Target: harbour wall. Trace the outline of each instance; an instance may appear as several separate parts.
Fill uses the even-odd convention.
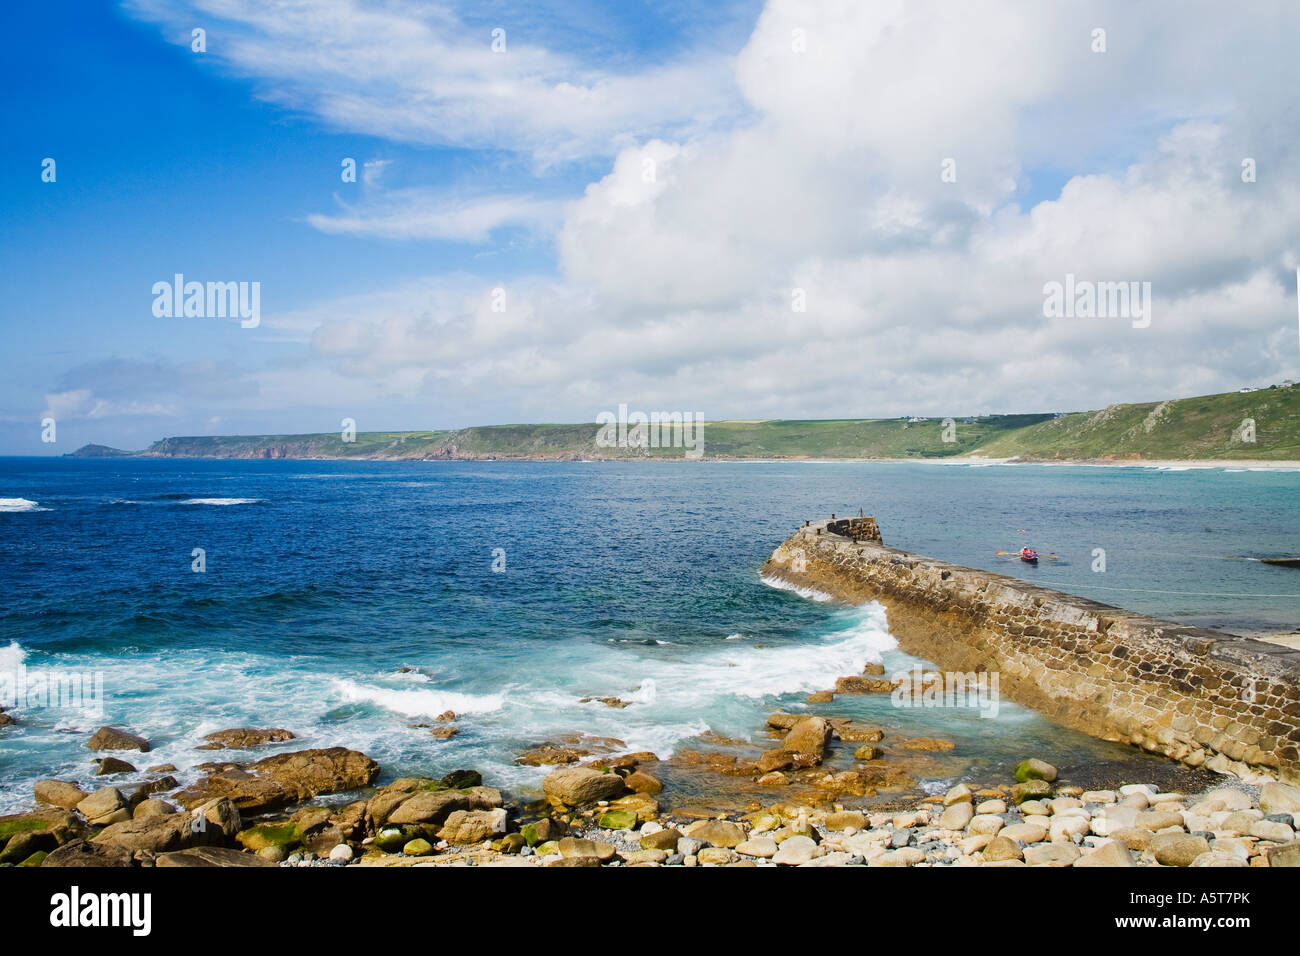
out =
[[[952,672],[997,672],[1001,694],[1059,723],[1103,739],[1131,744],[1196,767],[1205,767],[1258,783],[1271,778],[1300,783],[1300,651],[1261,641],[1153,618],[1005,576],[948,563],[885,546],[874,518],[853,518],[806,523],[771,554],[761,574],[856,604],[877,600],[886,607],[890,632],[904,651]]]

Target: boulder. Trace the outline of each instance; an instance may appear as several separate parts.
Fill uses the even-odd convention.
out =
[[[834,693],[831,691],[820,691],[809,695],[806,699],[806,703],[812,704],[831,703],[834,699]]]
[[[982,849],[983,857],[986,862],[999,862],[1009,860],[1023,860],[1023,853],[1015,841],[1004,836],[996,836]]]
[[[853,810],[828,813],[825,818],[825,828],[832,831],[849,829],[860,830],[866,826],[866,819],[864,814],[860,811]]]
[[[136,773],[136,768],[126,761],[113,757],[107,757],[94,761],[96,768],[94,776],[112,775],[122,773]]]
[[[1265,852],[1269,867],[1300,867],[1300,842],[1293,842],[1287,844],[1271,847]]]
[[[867,676],[845,676],[837,679],[833,693],[845,695],[858,695],[876,693],[890,693],[893,689],[893,684],[889,679]]]
[[[627,809],[611,809],[599,815],[597,819],[597,825],[602,828],[615,830],[634,829],[638,821],[637,813],[633,810]]]
[[[698,851],[697,860],[700,865],[719,866],[727,866],[740,860],[738,855],[733,849],[722,847],[707,847]]]
[[[77,804],[77,809],[87,820],[93,824],[111,815],[116,811],[127,807],[127,803],[118,789],[113,787],[107,787],[96,791],[86,797]]]
[[[1153,854],[1156,860],[1163,865],[1184,867],[1189,866],[1199,855],[1210,851],[1209,842],[1203,837],[1180,832],[1156,833],[1152,838],[1147,850]]]
[[[569,831],[566,823],[552,818],[544,818],[521,828],[521,833],[529,846],[534,846],[552,841],[557,841]],[[643,842],[643,846],[647,845]]]
[[[851,721],[835,719],[830,721],[834,735],[844,742],[875,743],[883,739],[884,734],[883,729],[877,726],[862,724]]]
[[[699,822],[687,828],[685,832],[690,837],[715,847],[734,848],[746,840],[746,832],[740,825],[727,821],[709,820]]]
[[[773,858],[778,851],[778,844],[772,838],[759,836],[739,843],[735,848],[737,853],[746,856],[758,858]]]
[[[95,843],[82,840],[74,840],[49,853],[42,862],[42,867],[130,867],[134,863],[132,851],[120,846],[107,843]]]
[[[173,796],[183,806],[191,809],[218,797],[227,797],[242,812],[252,814],[273,810],[320,795],[355,789],[370,785],[378,775],[380,765],[362,753],[340,747],[295,752],[264,758],[248,768],[225,767]]]
[[[1276,782],[1265,783],[1260,792],[1259,807],[1265,814],[1279,813],[1287,813],[1291,814],[1300,813],[1300,787],[1288,784]]]
[[[1016,841],[1025,844],[1037,843],[1046,839],[1048,831],[1046,827],[1037,823],[1026,822],[1004,826],[999,832],[1000,837]]]
[[[776,852],[772,858],[773,862],[782,865],[801,865],[810,861],[823,852],[817,843],[808,837],[800,836],[791,836],[781,842]]]
[[[70,782],[55,780],[44,780],[37,782],[34,786],[35,799],[39,803],[60,807],[67,810],[74,810],[80,802],[86,798],[87,794],[74,784]]]
[[[516,759],[517,763],[530,766],[541,766],[577,763],[582,757],[592,756],[592,751],[580,748],[545,743],[520,753]]]
[[[452,789],[466,789],[481,786],[483,782],[482,776],[478,771],[470,769],[459,769],[450,772],[441,778],[441,783]]]
[[[602,800],[610,800],[622,794],[625,788],[623,779],[614,773],[604,773],[585,767],[567,767],[550,773],[543,781],[543,790],[550,803],[573,807],[581,807]]]
[[[426,856],[434,853],[434,847],[429,841],[423,838],[415,838],[405,843],[402,847],[401,851],[404,856]]]
[[[794,762],[794,755],[780,748],[765,751],[761,754],[755,766],[760,773],[769,773],[790,768]]]
[[[1172,827],[1183,827],[1183,818],[1181,814],[1173,812],[1152,810],[1137,813],[1134,825],[1139,828],[1156,831]]]
[[[60,845],[81,837],[84,827],[81,820],[72,813],[61,808],[45,807],[24,813],[0,816],[0,845],[5,845],[7,841],[22,833],[39,832],[51,834]]]
[[[155,859],[155,867],[184,867],[197,868],[226,867],[275,867],[276,863],[252,853],[247,853],[228,848],[212,846],[202,846],[178,851],[161,854]]]
[[[449,843],[458,844],[471,844],[481,842],[506,831],[507,823],[507,812],[503,809],[498,808],[490,810],[464,810],[452,812],[447,818],[438,836]]]
[[[664,784],[655,776],[642,770],[637,770],[625,776],[624,781],[627,788],[637,793],[652,794],[661,792]]]
[[[1130,850],[1143,851],[1149,846],[1154,836],[1152,831],[1134,827],[1122,827],[1112,831],[1109,835],[1111,839],[1122,844]]]
[[[237,728],[217,731],[204,736],[206,743],[195,748],[199,750],[248,749],[267,743],[295,739],[295,735],[288,730],[276,728],[272,729]]]
[[[791,753],[812,755],[820,760],[824,755],[831,736],[831,725],[823,718],[811,715],[796,722],[788,731],[782,741],[782,749]]]
[[[47,830],[32,830],[17,833],[8,838],[8,842],[0,841],[4,848],[0,852],[0,864],[8,864],[19,865],[36,853],[53,851],[59,844],[53,833]]]
[[[669,827],[652,833],[642,835],[640,839],[640,845],[643,849],[654,850],[662,850],[671,853],[676,851],[681,834],[677,829]]]
[[[558,844],[558,851],[563,858],[591,858],[601,862],[612,859],[615,854],[615,848],[612,844],[580,838],[566,837],[560,840]]]
[[[968,801],[955,803],[947,807],[939,818],[938,825],[941,829],[956,830],[963,830],[974,816],[973,805]]]
[[[133,819],[139,819],[171,815],[177,812],[176,808],[161,799],[152,798],[143,801],[136,806],[133,811]]]
[[[134,853],[141,850],[156,854],[183,849],[193,841],[189,821],[183,814],[129,820],[108,826],[93,838],[93,843],[117,846]]]
[[[241,828],[241,814],[233,802],[227,798],[215,798],[193,809],[191,814],[192,828],[201,838],[198,842],[223,842],[234,838]]]
[[[388,815],[387,822],[391,824],[416,824],[443,825],[453,813],[461,812],[494,810],[501,807],[502,799],[499,791],[486,787],[476,787],[465,790],[446,790],[434,792],[417,792],[401,803]]]
[[[1014,803],[1019,806],[1026,801],[1051,796],[1051,787],[1049,783],[1040,779],[1032,778],[1014,785],[1011,793]]]
[[[95,733],[88,742],[87,746],[93,750],[136,750],[142,752],[147,752],[151,749],[149,743],[145,738],[117,728],[103,726]]]
[[[915,751],[930,752],[945,752],[955,749],[955,743],[949,740],[925,737],[921,737],[904,741],[901,745],[902,749]]]
[[[1080,852],[1072,843],[1041,843],[1025,847],[1023,851],[1024,862],[1031,866],[1043,866],[1060,867],[1071,866],[1080,856]]]
[[[1136,865],[1127,847],[1118,840],[1112,839],[1094,851],[1083,856],[1074,863],[1074,867],[1128,867]]]
[[[1040,780],[1051,782],[1057,779],[1058,772],[1056,767],[1044,761],[1034,758],[1030,758],[1020,763],[1015,770],[1015,778],[1018,783],[1023,783],[1029,780]]]

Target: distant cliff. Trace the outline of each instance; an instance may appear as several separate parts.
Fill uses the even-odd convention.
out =
[[[1029,461],[1231,459],[1300,462],[1300,387],[1276,387],[1243,393],[1229,393],[1153,403],[1114,406],[1091,412],[939,418],[717,421],[703,423],[703,457],[711,459],[939,459],[973,455]],[[680,441],[661,447],[623,447],[597,442],[597,423],[496,425],[452,430],[356,433],[354,441],[345,441],[340,433],[284,435],[175,437],[162,439],[143,451],[128,452],[90,444],[72,454],[78,457],[123,457],[344,459],[561,460],[600,459],[667,459],[687,457]]]

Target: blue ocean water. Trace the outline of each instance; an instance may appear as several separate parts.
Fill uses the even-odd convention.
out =
[[[350,462],[0,459],[0,673],[102,678],[102,706],[19,705],[17,726],[0,729],[0,810],[25,807],[38,778],[90,779],[86,736],[105,722],[144,734],[155,751],[137,765],[171,762],[186,780],[211,753],[192,749],[211,731],[234,726],[287,727],[301,738],[287,747],[347,745],[376,757],[389,777],[475,766],[497,786],[535,787],[545,771],[513,763],[519,749],[573,732],[609,736],[667,756],[707,731],[756,741],[765,716],[881,658],[892,672],[912,663],[893,646],[881,608],[846,608],[768,586],[757,575],[762,561],[802,520],[862,510],[879,518],[886,543],[1181,621],[1247,633],[1300,627],[1300,573],[1248,559],[1300,551],[1300,473],[1243,470],[940,465],[923,463],[670,463]],[[830,711],[880,722],[900,734],[948,736],[960,745],[935,776],[956,776],[968,768],[1002,770],[1025,754],[1051,753],[1060,761],[1135,763],[1154,759],[1062,730],[1005,701],[997,717],[891,709],[887,697],[838,698]],[[1035,568],[996,556],[1026,544],[1059,557]],[[459,715],[457,737],[435,741],[425,725],[448,708]],[[579,699],[588,696],[631,700],[623,710]],[[193,571],[194,549],[203,549],[206,571]]]

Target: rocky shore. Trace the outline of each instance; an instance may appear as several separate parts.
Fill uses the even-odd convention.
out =
[[[35,810],[0,817],[0,865],[24,867],[450,866],[1170,866],[1225,867],[1300,865],[1300,787],[1273,781],[1258,788],[1238,781],[1195,794],[1167,792],[1144,782],[1091,791],[1062,779],[1052,764],[1030,757],[1015,769],[1014,780],[970,781],[890,809],[853,808],[847,804],[890,776],[869,767],[880,755],[880,734],[873,728],[806,715],[777,713],[767,722],[776,746],[738,769],[780,789],[781,800],[755,801],[732,813],[706,815],[685,806],[667,808],[659,760],[652,752],[608,754],[584,759],[584,747],[546,744],[521,754],[520,762],[551,766],[538,797],[513,797],[487,785],[474,770],[455,770],[440,778],[406,777],[376,787],[382,768],[364,753],[340,747],[279,753],[250,763],[218,762],[199,765],[205,775],[182,788],[169,764],[148,768],[145,782],[126,792],[114,785],[86,791],[70,781],[46,780],[34,786]],[[241,728],[212,734],[202,749],[255,748],[291,741],[290,731]],[[147,739],[106,726],[87,742],[92,750],[148,752]],[[833,739],[854,747],[860,770],[832,772],[820,766]],[[899,750],[944,749],[948,742],[926,738],[902,743]],[[109,760],[131,766],[120,757],[105,757],[98,764],[105,776],[123,772]]]

